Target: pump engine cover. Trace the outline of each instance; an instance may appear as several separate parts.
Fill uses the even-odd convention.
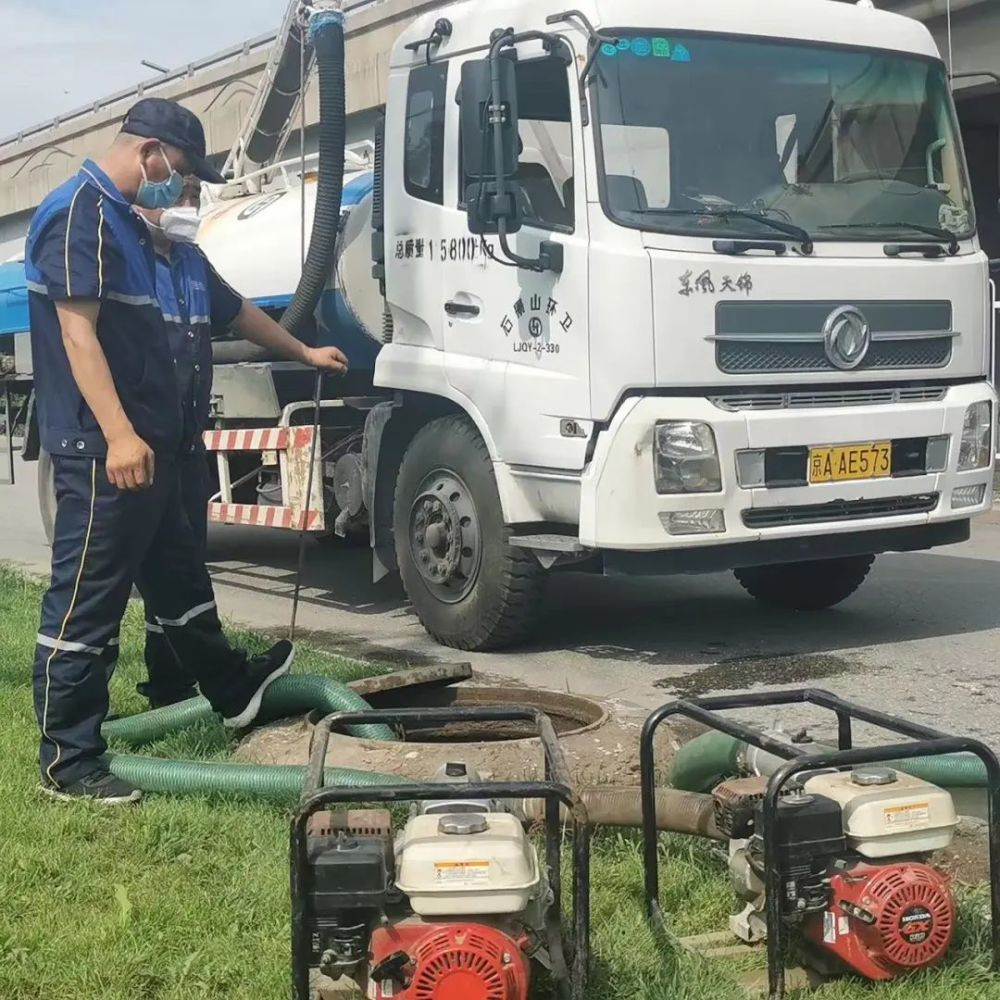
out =
[[[830,950],[855,971],[872,980],[889,980],[908,972],[935,964],[944,957],[952,942],[956,921],[956,909],[948,878],[932,867],[916,863],[902,863],[880,867],[861,864],[831,879],[831,905],[824,914],[811,917],[804,927],[806,934],[816,943]]]
[[[393,966],[400,971],[401,980],[379,981],[377,975],[368,994],[378,1000],[391,997],[395,1000],[527,1000],[530,982],[529,962],[520,946],[506,934],[490,926],[466,923],[432,924],[404,922],[393,927],[376,929],[371,938],[372,970]]]

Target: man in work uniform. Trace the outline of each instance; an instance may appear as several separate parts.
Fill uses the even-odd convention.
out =
[[[178,205],[163,212],[137,209],[148,223],[156,252],[156,276],[157,296],[170,341],[183,417],[183,436],[181,452],[177,462],[182,503],[198,546],[199,558],[203,558],[207,541],[207,506],[210,493],[208,463],[201,435],[210,427],[210,405],[213,375],[212,331],[230,329],[238,335],[287,360],[338,373],[346,372],[347,360],[337,347],[309,348],[227,284],[194,243],[198,231],[201,185],[199,177],[188,175]],[[178,661],[157,618],[163,616],[151,594],[146,603],[146,638],[145,657],[149,680],[137,687],[155,709],[197,696],[196,675],[192,665]]]
[[[147,227],[131,207],[168,208],[179,198],[186,172],[217,183],[221,178],[205,159],[204,131],[196,117],[173,102],[159,101],[130,113],[119,136],[98,163],[87,160],[77,175],[46,197],[32,221],[25,255],[41,444],[52,457],[57,505],[50,587],[43,601],[34,668],[35,709],[41,731],[40,762],[44,791],[60,799],[91,798],[108,805],[136,802],[142,793],[111,775],[101,758],[107,748],[100,731],[108,709],[107,656],[136,580],[158,609],[159,623],[178,657],[196,668],[200,689],[229,727],[247,726],[256,718],[266,686],[289,670],[294,652],[288,642],[253,660],[230,647],[222,632],[211,583],[180,502],[176,460],[183,438],[183,422],[167,333],[156,297],[155,255]]]

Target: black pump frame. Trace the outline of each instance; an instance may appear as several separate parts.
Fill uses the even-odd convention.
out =
[[[585,805],[573,789],[569,768],[550,718],[540,711],[515,707],[458,707],[442,709],[402,709],[339,712],[326,717],[315,727],[310,746],[310,761],[301,799],[291,823],[290,850],[292,928],[292,975],[294,1000],[310,1000],[310,871],[307,855],[307,828],[310,817],[325,807],[355,802],[393,804],[422,801],[479,798],[511,800],[538,799],[545,801],[546,866],[553,899],[546,917],[546,935],[552,968],[562,996],[570,1000],[585,1000],[590,961],[590,825]],[[475,782],[456,784],[422,782],[360,787],[324,786],[325,764],[332,730],[361,725],[442,725],[472,722],[532,722],[544,754],[545,780],[529,782]],[[571,968],[567,963],[561,916],[562,859],[561,854],[561,805],[566,807],[572,831],[574,945]]]
[[[825,769],[847,769],[862,765],[960,753],[973,754],[983,762],[987,775],[991,915],[992,971],[1000,974],[1000,759],[987,745],[975,739],[956,737],[893,715],[850,702],[818,688],[677,700],[658,709],[646,720],[641,737],[640,754],[646,913],[655,926],[663,927],[664,919],[659,900],[658,830],[656,821],[654,740],[659,727],[670,717],[683,716],[788,761],[769,778],[763,806],[769,1000],[783,1000],[785,993],[784,955],[788,929],[781,912],[781,882],[775,851],[779,798],[787,783],[804,772]],[[815,706],[835,713],[838,723],[838,750],[811,754],[806,747],[777,739],[719,713],[730,711],[800,704]],[[853,741],[854,719],[908,738],[909,742],[855,749]]]

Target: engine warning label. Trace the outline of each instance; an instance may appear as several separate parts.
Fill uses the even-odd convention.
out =
[[[930,821],[930,805],[926,802],[887,807],[883,811],[885,829],[894,830],[904,830],[927,825]]]
[[[847,916],[843,914],[838,914],[829,910],[824,912],[823,919],[824,928],[823,937],[824,942],[828,944],[835,944],[839,937],[844,937],[850,934],[850,924]]]
[[[489,882],[490,862],[486,860],[468,860],[470,861],[438,862],[434,863],[434,874],[435,882],[439,884],[470,883],[480,883]]]

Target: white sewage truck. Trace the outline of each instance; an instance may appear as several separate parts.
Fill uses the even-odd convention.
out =
[[[563,568],[627,575],[733,571],[752,596],[783,609],[824,609],[859,588],[878,553],[927,549],[968,539],[971,519],[990,509],[993,468],[992,302],[948,76],[929,32],[918,22],[863,6],[819,0],[583,0],[570,12],[546,0],[469,0],[416,19],[391,51],[384,120],[372,147],[349,152],[337,219],[339,258],[306,336],[341,344],[353,360],[349,380],[326,384],[321,437],[313,448],[310,374],[247,354],[239,343],[217,344],[216,431],[206,436],[221,473],[213,520],[365,535],[373,545],[377,574],[398,570],[418,617],[439,642],[471,651],[509,646],[523,639],[542,610],[546,576]],[[262,193],[216,199],[202,228],[204,250],[232,284],[270,308],[285,309],[300,275],[301,198],[309,221],[328,209],[322,152],[317,169],[283,182],[272,169]],[[324,106],[323,135],[344,134]],[[312,225],[312,254],[324,230]]]

